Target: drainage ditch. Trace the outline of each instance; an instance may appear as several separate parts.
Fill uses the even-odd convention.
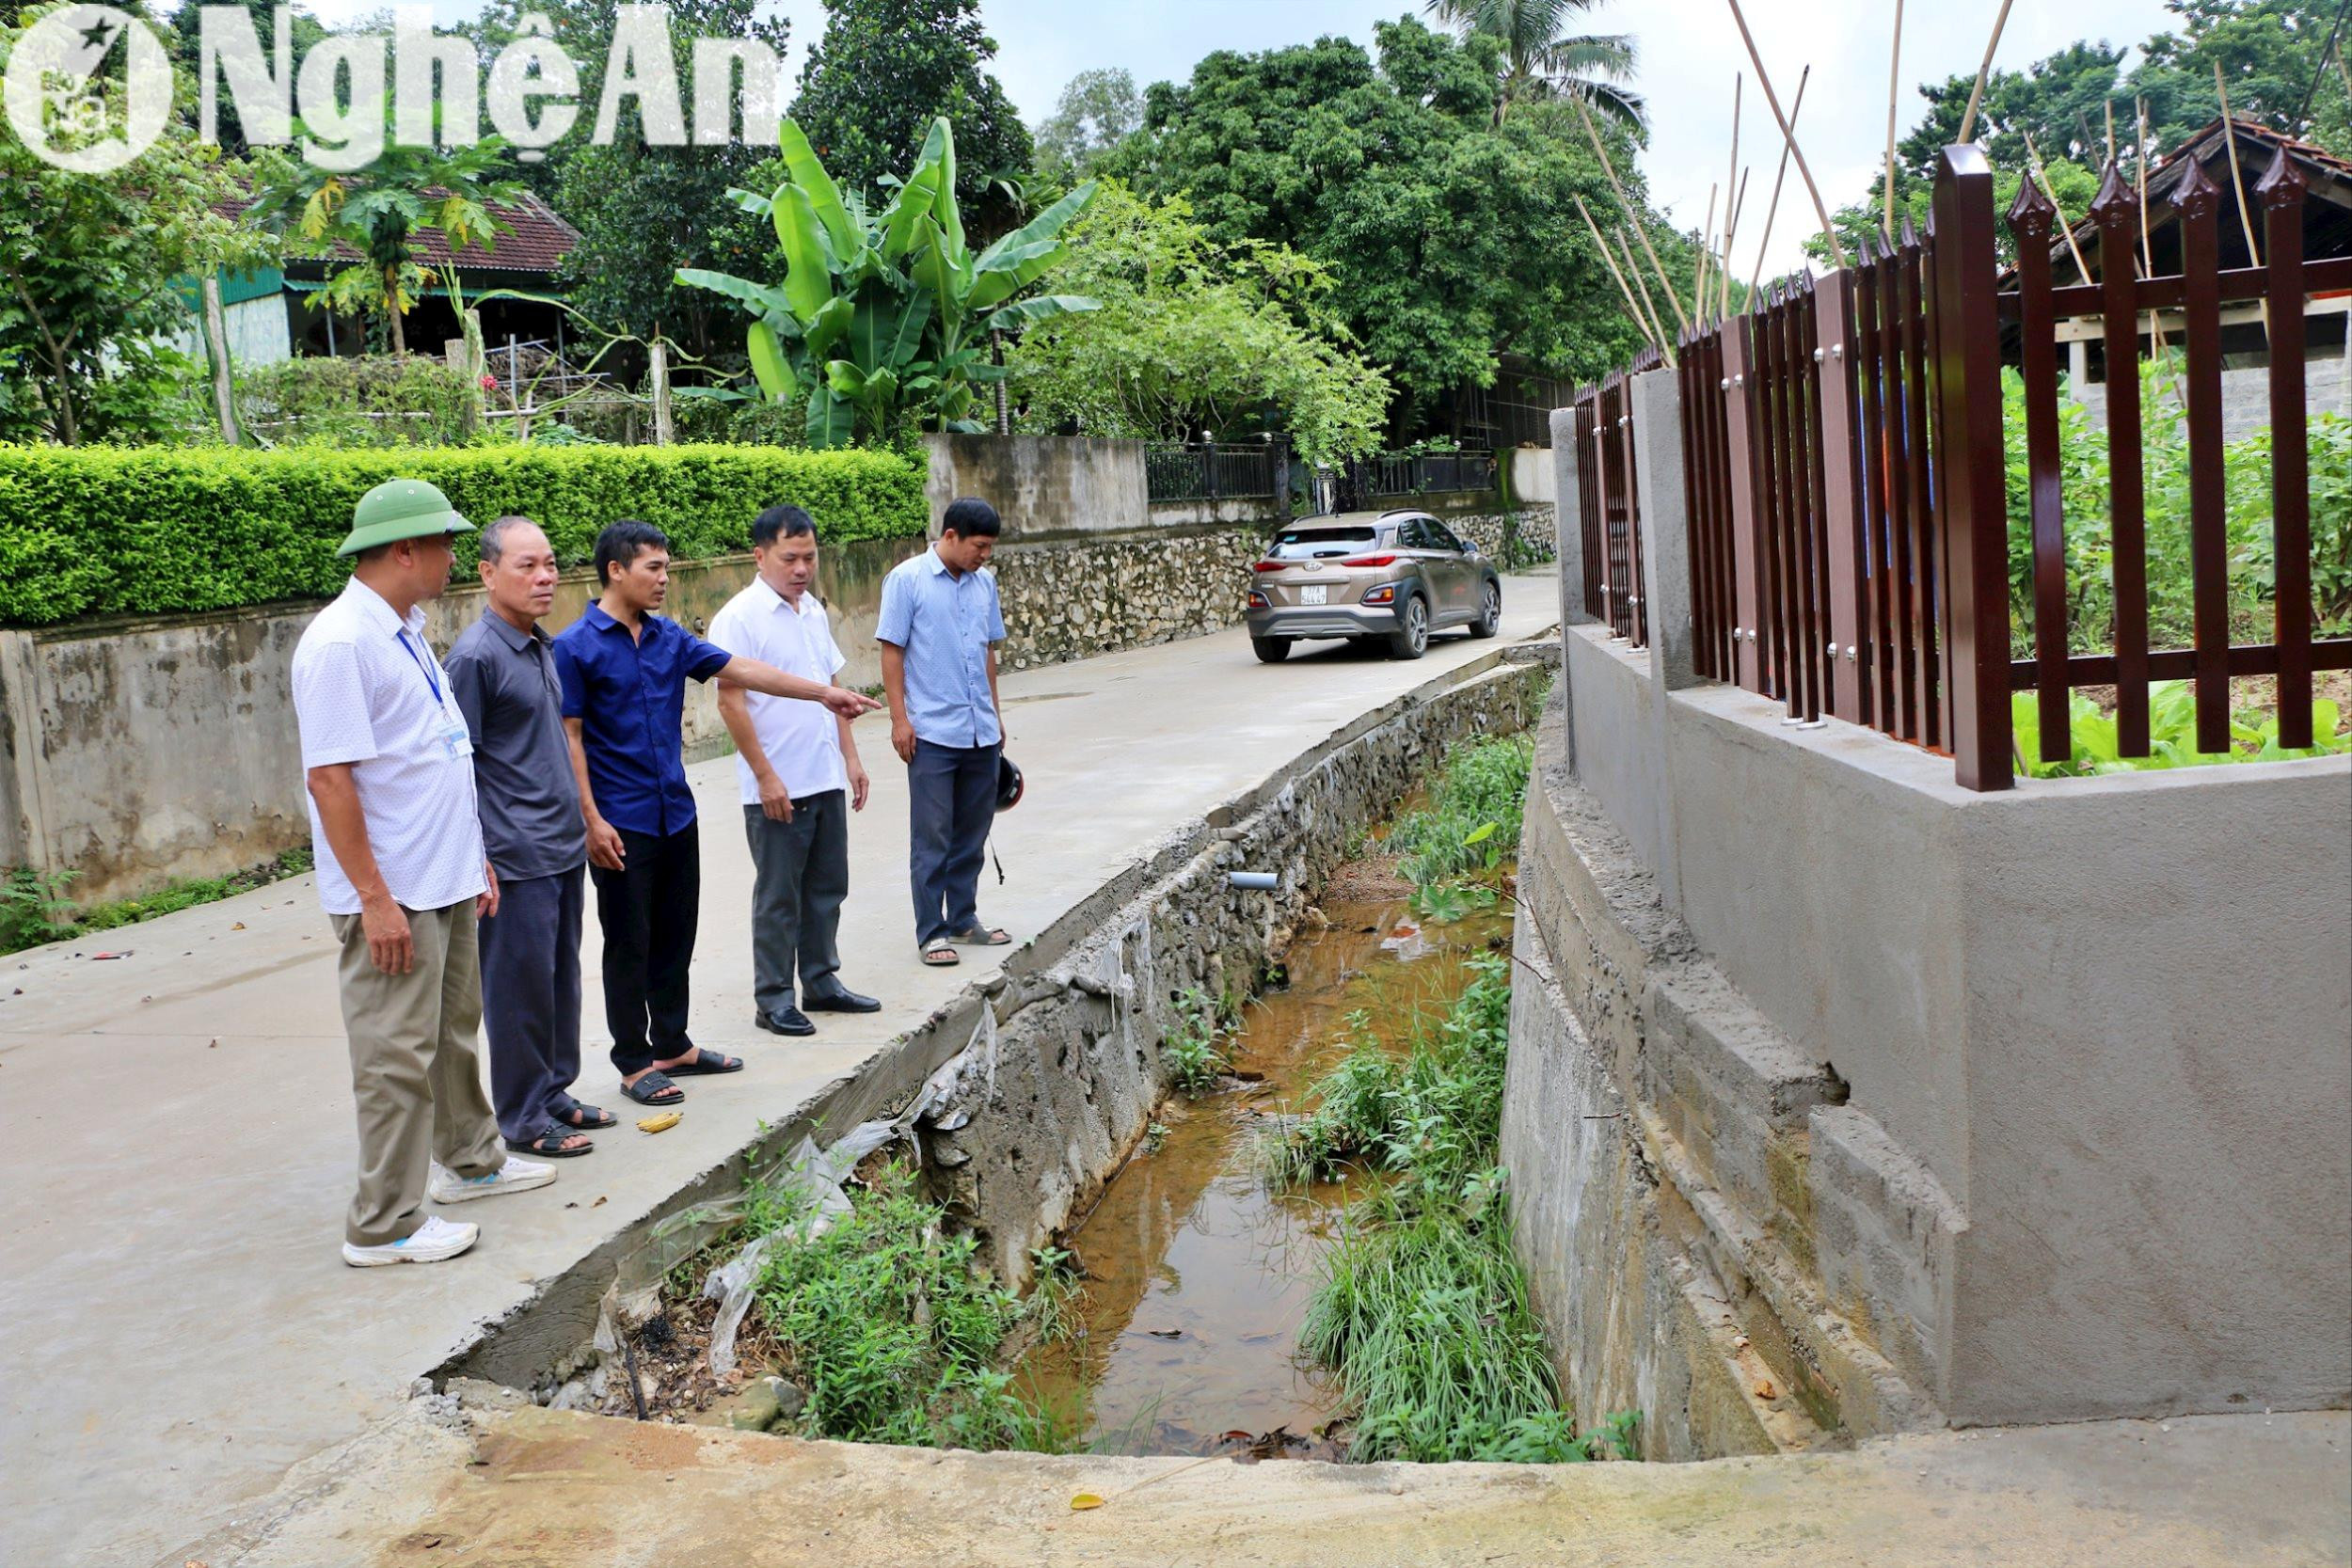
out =
[[[1162,844],[1027,950],[804,1116],[623,1236],[441,1370],[438,1379],[488,1376],[556,1407],[959,1447],[1342,1455],[1352,1443],[1348,1394],[1296,1351],[1301,1317],[1324,1251],[1345,1237],[1343,1199],[1382,1184],[1378,1159],[1271,1185],[1258,1167],[1317,1077],[1352,1049],[1390,1053],[1432,1030],[1488,944],[1504,945],[1507,915],[1445,906],[1437,924],[1407,911],[1399,887],[1327,886],[1379,821],[1461,740],[1528,729],[1549,681],[1534,649],[1391,705],[1333,738],[1277,781]],[[1169,1097],[1206,1051],[1223,1069],[1199,1100]],[[1237,1025],[1219,1039],[1203,1023],[1214,1014]],[[772,1239],[745,1257],[750,1232]]]

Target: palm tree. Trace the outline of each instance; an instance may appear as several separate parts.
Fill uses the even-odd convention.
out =
[[[1646,128],[1644,99],[1621,84],[1632,77],[1637,49],[1630,35],[1568,35],[1570,19],[1590,8],[1597,0],[1428,0],[1427,11],[1470,36],[1488,36],[1502,43],[1503,62],[1494,117],[1500,126],[1517,101],[1556,95],[1578,99],[1639,133]]]
[[[354,174],[332,173],[281,153],[260,161],[247,222],[287,237],[295,248],[319,256],[355,250],[361,258],[331,277],[323,292],[328,305],[343,311],[381,310],[388,316],[392,352],[405,355],[404,318],[428,277],[415,257],[420,229],[441,230],[453,259],[448,282],[454,290],[454,254],[471,245],[489,252],[507,227],[489,209],[521,199],[525,186],[506,175],[505,141],[494,135],[472,144],[442,148],[388,145],[376,160]]]

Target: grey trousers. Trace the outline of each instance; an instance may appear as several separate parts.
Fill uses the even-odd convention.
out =
[[[796,969],[803,995],[822,996],[840,989],[837,923],[849,888],[847,793],[839,788],[794,800],[790,822],[771,820],[757,804],[744,807],[747,839],[755,868],[752,925],[755,1006],[764,1013],[794,1006]]]
[[[460,1178],[494,1174],[504,1161],[489,1101],[483,1091],[474,1042],[481,1016],[477,939],[473,900],[437,910],[406,911],[413,941],[413,967],[405,974],[387,974],[374,966],[358,913],[329,916],[339,945],[339,986],[351,1058],[359,1139],[358,1184],[346,1222],[346,1241],[365,1247],[405,1240],[423,1223],[429,1161],[436,1159]]]
[[[517,1143],[536,1137],[567,1103],[580,1069],[581,1008],[580,953],[586,869],[584,864],[552,876],[501,881],[499,912],[479,922],[483,1006],[490,1057],[492,1094],[501,1134]]]
[[[910,872],[918,944],[977,926],[977,889],[995,810],[999,746],[954,748],[918,739],[909,772],[911,824]]]

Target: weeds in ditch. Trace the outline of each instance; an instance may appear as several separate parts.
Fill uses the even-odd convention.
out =
[[[77,874],[72,871],[47,872],[21,866],[9,869],[0,879],[0,953],[9,953],[43,943],[120,927],[196,906],[227,898],[312,869],[312,851],[307,847],[286,851],[271,862],[223,877],[179,880],[143,897],[104,902],[80,911],[66,892]]]
[[[1353,1163],[1384,1167],[1398,1180],[1350,1207],[1340,1242],[1327,1252],[1300,1332],[1300,1350],[1336,1373],[1355,1418],[1351,1459],[1559,1463],[1631,1452],[1632,1416],[1613,1417],[1582,1433],[1560,1408],[1553,1365],[1513,1249],[1502,1172],[1496,1164],[1508,1028],[1510,977],[1507,958],[1475,959],[1472,981],[1442,1022],[1421,1031],[1406,1057],[1391,1057],[1355,1026],[1357,1048],[1312,1089],[1318,1108],[1290,1127],[1266,1162],[1278,1179],[1305,1180]]]
[[[1173,1086],[1189,1098],[1197,1098],[1214,1088],[1230,1064],[1223,1040],[1224,1015],[1219,1006],[1214,1003],[1197,987],[1180,993],[1175,1001],[1176,1022],[1162,1038],[1161,1054]]]
[[[808,1435],[864,1441],[993,1449],[1055,1447],[1048,1422],[1011,1388],[1011,1376],[993,1366],[998,1347],[1022,1316],[1025,1304],[975,1264],[976,1239],[945,1233],[943,1210],[917,1197],[912,1173],[893,1164],[851,1199],[850,1212],[813,1240],[776,1247],[761,1273],[756,1307],[786,1358],[785,1370],[810,1391],[803,1429]],[[746,1206],[747,1221],[755,1230],[799,1222],[801,1206],[771,1195]]]
[[[1081,1325],[1075,1308],[1083,1287],[1073,1255],[1067,1249],[1049,1244],[1031,1249],[1033,1282],[1024,1311],[1041,1341],[1054,1342],[1068,1338]]]
[[[1425,919],[1447,923],[1496,903],[1498,873],[1517,850],[1526,788],[1532,768],[1533,742],[1526,736],[1484,738],[1454,747],[1449,753],[1427,805],[1399,816],[1381,843],[1384,850],[1400,856],[1399,872],[1414,884],[1413,908]]]

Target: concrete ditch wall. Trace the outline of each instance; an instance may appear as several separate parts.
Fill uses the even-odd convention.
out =
[[[1431,770],[1449,743],[1467,736],[1520,730],[1532,721],[1550,675],[1541,649],[1518,648],[1457,673],[1450,684],[1404,698],[1357,721],[1270,781],[1152,846],[1049,929],[1010,953],[1001,974],[974,985],[771,1134],[674,1196],[660,1213],[609,1243],[446,1363],[434,1381],[471,1376],[532,1390],[542,1402],[580,1399],[598,1361],[592,1341],[608,1289],[652,1280],[709,1235],[674,1218],[742,1187],[751,1172],[768,1168],[815,1128],[842,1131],[923,1101],[911,1132],[931,1190],[983,1240],[982,1257],[1009,1282],[1026,1283],[1030,1252],[1080,1214],[1141,1139],[1168,1082],[1159,1051],[1187,990],[1252,991],[1263,964],[1292,938],[1354,831],[1378,818]],[[1272,894],[1232,890],[1226,874],[1240,867],[1279,870],[1283,883]]]
[[[1504,1145],[1529,1261],[1580,1409],[1639,1401],[1662,1452],[1732,1452],[1942,1419],[1969,1425],[2344,1404],[2352,1390],[2352,767],[2340,759],[2027,784],[2003,796],[1958,791],[1947,762],[1847,725],[1791,731],[1774,704],[1717,685],[1660,691],[1652,660],[1590,626],[1565,628],[1565,721],[1547,735],[1522,855],[1522,949],[1552,977],[1518,999]],[[1756,1399],[1745,1358],[1760,1353],[1777,1400]]]

